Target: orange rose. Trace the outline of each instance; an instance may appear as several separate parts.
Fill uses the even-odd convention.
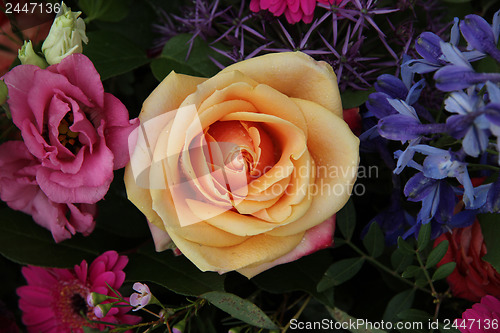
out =
[[[236,270],[249,278],[274,265],[295,259],[331,243],[334,221],[331,217],[347,202],[356,178],[359,155],[359,141],[342,118],[342,107],[335,74],[330,66],[299,52],[289,52],[266,55],[241,62],[228,67],[210,79],[201,78],[172,73],[164,79],[144,103],[140,116],[141,125],[131,143],[131,163],[126,167],[125,182],[129,199],[145,214],[151,224],[157,250],[165,250],[170,239],[200,270],[224,272]]]

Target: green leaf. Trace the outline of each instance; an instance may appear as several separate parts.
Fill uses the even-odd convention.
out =
[[[416,276],[421,269],[420,267],[412,265],[411,265],[407,267],[402,274],[402,277],[405,278],[411,278]]]
[[[391,263],[393,267],[396,272],[401,272],[405,270],[413,261],[413,254],[409,254],[399,249],[397,249],[392,253],[391,258]]]
[[[205,299],[215,306],[236,318],[254,326],[267,329],[277,329],[278,327],[272,321],[261,309],[251,302],[241,298],[233,294],[224,292],[214,291],[200,295],[200,297]]]
[[[110,31],[95,31],[88,33],[89,43],[84,46],[84,54],[88,56],[93,62],[95,67],[103,80],[131,71],[151,61],[146,57],[146,52],[137,46],[130,40],[123,36]]]
[[[399,237],[397,241],[398,245],[398,248],[402,253],[414,255],[415,251],[412,246],[401,237]]]
[[[445,278],[452,273],[456,266],[456,262],[449,262],[437,268],[432,277],[432,281],[435,281],[440,280]]]
[[[411,289],[404,291],[397,294],[390,300],[385,310],[383,317],[383,321],[393,322],[397,321],[397,315],[401,312],[410,308],[411,308],[414,299],[415,293],[415,289]]]
[[[328,268],[323,277],[317,286],[317,290],[320,292],[324,291],[334,286],[337,286],[345,282],[351,278],[358,273],[362,266],[364,262],[364,258],[360,257],[354,258],[344,259],[334,263]]]
[[[369,228],[367,233],[363,240],[364,245],[370,255],[375,258],[379,256],[383,253],[384,247],[384,235],[378,223],[372,223]]]
[[[95,20],[107,21],[110,22],[116,22],[120,21],[126,17],[129,11],[132,0],[108,0],[104,1],[100,0],[79,0],[79,6],[85,14],[85,21],[88,22]]]
[[[113,248],[116,244],[110,240],[110,236],[102,233],[96,230],[88,237],[77,235],[71,239],[56,243],[53,238],[50,232],[36,224],[29,215],[5,208],[0,210],[1,221],[0,222],[0,253],[7,258],[20,264],[42,266],[66,268],[79,264],[84,259],[90,261],[106,250]]]
[[[341,95],[342,105],[343,109],[347,109],[356,107],[360,106],[365,103],[371,93],[375,92],[375,88],[372,88],[368,90],[350,90],[348,89],[344,91]]]
[[[427,259],[425,268],[430,268],[436,266],[441,260],[445,255],[448,249],[449,243],[447,240],[443,240],[445,241],[440,242],[430,253]]]
[[[316,286],[323,276],[325,267],[332,263],[332,257],[329,251],[319,251],[317,252],[287,264],[279,265],[262,273],[251,279],[259,288],[269,292],[282,294],[283,293],[295,291],[304,291],[310,294],[324,304],[329,306],[333,306],[333,289],[322,293],[318,292]]]
[[[500,238],[500,223],[499,219],[498,214],[481,214],[477,216],[481,226],[482,232],[486,246],[487,250],[487,254],[482,257],[482,261],[483,260],[491,264],[499,274],[500,272],[500,242],[498,241]]]
[[[428,244],[430,240],[431,232],[431,225],[432,224],[428,223],[422,225],[419,231],[417,243],[417,247],[418,251],[422,251]]]
[[[416,309],[407,309],[398,313],[397,317],[402,320],[406,321],[417,322],[428,322],[433,317],[424,311]]]
[[[136,253],[129,255],[129,263],[126,269],[127,280],[133,282],[140,281],[144,282],[146,281],[153,282],[181,295],[192,296],[197,296],[210,291],[224,291],[224,276],[211,272],[202,272],[184,256],[176,256],[170,251],[165,251],[158,254],[150,245],[145,248],[142,248]]]
[[[161,56],[151,63],[151,68],[154,75],[159,81],[163,80],[171,71],[188,75],[210,77],[217,73],[220,69],[210,60],[209,56],[218,60],[223,61],[220,54],[211,49],[206,42],[199,38],[195,38],[189,57],[186,61],[190,40],[193,36],[189,34],[179,34],[170,39],[164,46]]]
[[[359,319],[360,321],[356,318],[351,316],[345,312],[340,309],[336,307],[333,308],[327,307],[327,310],[334,320],[340,323],[347,323],[347,325],[341,327],[346,327],[349,332],[356,333],[386,333],[386,331],[379,329],[373,328],[374,325],[369,325],[365,319]],[[352,323],[358,323],[359,321],[360,325],[352,325]]]
[[[354,232],[356,223],[356,213],[354,205],[351,198],[346,204],[336,215],[336,224],[339,228],[342,234],[346,240],[350,240]]]

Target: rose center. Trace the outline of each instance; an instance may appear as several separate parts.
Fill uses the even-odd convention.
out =
[[[65,116],[61,121],[58,127],[58,133],[59,131],[58,139],[60,143],[74,154],[78,153],[82,146],[78,139],[79,133],[71,131],[70,127],[73,125],[74,119],[73,112],[68,112]]]
[[[271,138],[262,125],[253,122],[233,121],[218,121],[211,125],[207,132],[208,136],[207,143],[215,142],[221,151],[223,164],[218,167],[227,168],[236,171],[244,171],[247,175],[247,180],[250,181],[260,177],[276,163],[276,148]],[[213,161],[213,156],[210,156],[211,162]]]

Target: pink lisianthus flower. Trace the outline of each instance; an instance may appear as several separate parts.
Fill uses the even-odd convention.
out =
[[[21,65],[14,68],[2,78],[8,87],[9,97],[8,102],[14,123],[20,130],[27,149],[36,159],[39,166],[35,171],[36,182],[50,201],[69,204],[78,203],[92,204],[102,199],[106,193],[113,178],[113,170],[124,167],[129,159],[127,143],[128,135],[138,124],[138,119],[130,120],[127,109],[116,97],[104,91],[100,76],[89,59],[81,54],[74,54],[65,58],[58,64],[42,69],[32,65]]]
[[[284,13],[287,20],[291,25],[301,21],[305,23],[311,23],[314,15],[315,8],[318,2],[324,4],[338,4],[342,2],[342,0],[251,0],[250,5],[250,10],[254,12],[258,12],[261,10],[268,10],[276,16],[280,16]]]
[[[28,150],[25,144],[21,141],[8,141],[0,146],[0,199],[6,202],[13,209],[32,215],[35,222],[51,231],[53,237],[56,242],[69,238],[77,232],[87,235],[91,233],[95,226],[95,215],[97,210],[95,204],[86,204],[58,203],[51,201],[39,187],[36,180],[37,170],[41,167],[40,163]]]
[[[96,308],[88,305],[86,299],[91,292],[96,292],[104,295],[115,296],[113,292],[107,287],[106,283],[116,290],[123,284],[125,277],[123,270],[128,262],[128,257],[119,255],[114,251],[108,251],[96,258],[89,266],[85,260],[79,265],[75,265],[74,269],[45,268],[33,266],[23,267],[22,272],[29,285],[17,288],[17,293],[20,298],[19,306],[23,313],[22,320],[27,327],[28,332],[45,333],[82,333],[84,326],[104,330],[108,325],[90,323],[81,315],[82,311],[90,320],[97,320],[117,324],[126,324],[133,325],[138,323],[141,317],[126,314],[132,307],[113,307],[104,317],[99,319],[94,312]]]
[[[500,326],[500,300],[490,295],[483,296],[480,302],[473,305],[471,309],[467,309],[462,315],[462,319],[457,319],[455,323],[462,333],[488,333],[499,332]]]

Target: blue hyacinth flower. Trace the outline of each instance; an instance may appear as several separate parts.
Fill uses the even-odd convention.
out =
[[[488,140],[490,133],[489,129],[490,123],[483,112],[484,102],[472,89],[468,94],[462,91],[452,92],[445,101],[445,109],[450,112],[457,114],[447,118],[446,125],[448,133],[457,139],[463,139],[462,145],[465,153],[470,156],[476,157],[481,153],[485,151],[488,145]]]

